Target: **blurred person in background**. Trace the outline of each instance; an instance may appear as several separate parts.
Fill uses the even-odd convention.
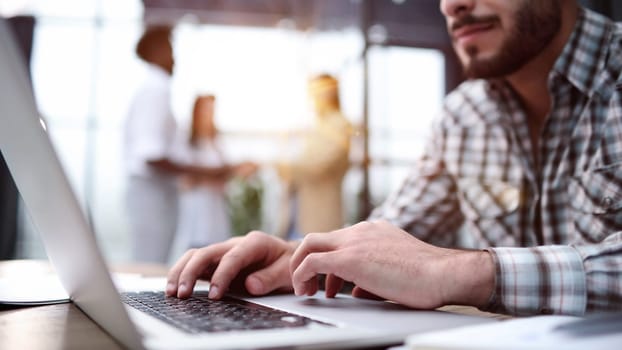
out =
[[[171,38],[172,28],[167,26],[152,26],[145,29],[136,46],[136,54],[146,65],[146,78],[134,97],[125,124],[124,147],[126,167],[129,176],[126,192],[126,203],[131,233],[132,259],[137,261],[167,263],[177,224],[178,203],[176,181],[176,175],[188,174],[209,179],[213,181],[221,181],[235,174],[253,173],[256,167],[253,163],[244,163],[234,166],[201,167],[192,165],[182,165],[171,160],[171,151],[177,132],[177,125],[171,110],[170,99],[170,83],[174,65],[174,59]]]
[[[229,178],[210,178],[185,175],[179,179],[179,219],[175,245],[175,251],[183,252],[188,249],[223,241],[231,237],[231,228],[225,189]],[[194,105],[189,136],[183,137],[175,153],[175,159],[183,164],[212,167],[222,167],[228,163],[214,118],[214,111],[215,97],[211,95],[203,95],[196,98]]]
[[[314,107],[315,118],[313,127],[305,133],[302,153],[293,160],[276,163],[277,170],[285,188],[280,221],[277,230],[277,236],[291,238],[311,232],[324,232],[340,228],[344,223],[342,203],[342,181],[349,167],[349,154],[352,125],[343,115],[340,107],[338,79],[330,75],[322,74],[311,78],[308,83],[308,91]]]

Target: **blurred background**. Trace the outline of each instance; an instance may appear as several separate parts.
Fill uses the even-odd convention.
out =
[[[342,112],[354,127],[350,156],[350,167],[343,181],[344,221],[347,225],[361,220],[395,188],[421,153],[430,122],[438,112],[443,96],[461,81],[460,68],[453,54],[436,0],[56,0],[0,0],[0,16],[8,18],[29,62],[32,83],[39,110],[46,122],[53,142],[78,196],[95,229],[100,246],[109,262],[130,261],[128,229],[123,202],[126,177],[123,168],[123,125],[131,99],[146,71],[133,50],[145,24],[174,24],[173,39],[176,66],[171,85],[173,113],[180,127],[189,125],[195,95],[208,93],[217,96],[215,118],[224,140],[229,158],[233,161],[251,160],[262,164],[286,157],[295,149],[297,132],[309,126],[313,119],[305,83],[313,74],[330,73],[339,79]],[[45,251],[3,164],[0,168],[0,258],[45,258]],[[279,178],[270,167],[261,167],[257,175],[262,184],[260,229],[272,232],[278,219]],[[586,5],[620,19],[620,1],[582,1]]]

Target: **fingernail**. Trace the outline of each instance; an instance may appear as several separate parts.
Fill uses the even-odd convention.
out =
[[[217,286],[215,285],[211,285],[209,289],[209,291],[208,298],[213,299],[217,298],[218,297],[218,293],[219,291]]]
[[[172,283],[168,283],[166,287],[166,293],[169,297],[170,296],[175,294],[176,285]]]
[[[184,295],[187,294],[188,290],[188,288],[186,284],[185,283],[181,283],[179,286],[178,291],[178,296]]]

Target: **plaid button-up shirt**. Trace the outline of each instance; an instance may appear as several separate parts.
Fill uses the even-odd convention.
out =
[[[447,246],[456,244],[459,231],[468,234],[477,248],[488,249],[496,263],[496,286],[488,310],[514,314],[559,313],[579,315],[589,311],[622,309],[622,27],[595,13],[582,9],[573,33],[549,75],[548,82],[552,98],[552,107],[541,132],[538,150],[533,151],[525,113],[512,89],[501,80],[472,80],[464,83],[446,97],[441,115],[435,125],[423,157],[398,191],[372,213],[370,219],[385,219],[426,241]]]

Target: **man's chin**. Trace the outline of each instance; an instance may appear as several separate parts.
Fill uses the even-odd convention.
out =
[[[463,65],[463,71],[466,78],[471,79],[489,79],[502,78],[509,75],[518,70],[521,66],[515,62],[509,62],[498,57],[494,57],[487,59],[478,58],[476,59],[472,59],[467,63]],[[515,63],[513,64],[507,64],[509,63]]]

